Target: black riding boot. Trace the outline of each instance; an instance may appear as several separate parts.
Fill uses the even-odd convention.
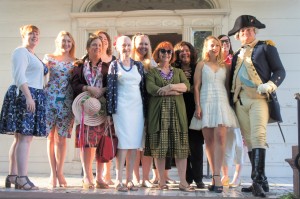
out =
[[[252,192],[252,185],[249,187],[243,187],[241,190],[241,192]],[[249,151],[248,154],[251,165],[252,169],[253,168],[252,157],[252,151]],[[251,171],[251,175],[252,173],[254,171]]]
[[[252,172],[251,177],[253,181],[252,188],[252,194],[255,196],[262,197],[266,197],[265,191],[264,190],[262,186],[263,184],[267,179],[267,178],[265,175],[265,160],[266,150],[264,149],[258,148],[254,148],[256,149],[252,149]]]

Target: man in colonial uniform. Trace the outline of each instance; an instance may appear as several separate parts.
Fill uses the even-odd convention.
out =
[[[285,70],[282,64],[277,50],[272,41],[260,41],[256,39],[256,34],[259,29],[265,28],[265,25],[252,16],[248,15],[242,15],[237,18],[233,29],[228,32],[229,36],[235,35],[235,38],[241,42],[241,48],[235,54],[232,61],[231,82],[231,88],[232,96],[231,100],[235,107],[236,112],[240,125],[244,139],[248,148],[248,152],[252,167],[251,177],[253,181],[252,186],[248,188],[243,188],[242,191],[247,192],[252,192],[254,196],[265,197],[265,192],[270,191],[265,173],[265,161],[267,144],[266,139],[266,132],[268,121],[281,121],[279,105],[275,110],[269,110],[273,103],[278,103],[275,91],[285,78]],[[270,98],[274,101],[269,102]],[[273,115],[274,111],[277,114]]]

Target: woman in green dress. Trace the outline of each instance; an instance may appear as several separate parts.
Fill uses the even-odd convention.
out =
[[[156,68],[150,69],[146,76],[146,89],[149,94],[148,115],[148,132],[146,136],[145,151],[145,156],[153,156],[159,175],[159,188],[162,190],[167,190],[166,180],[164,176],[165,164],[166,157],[175,158],[176,165],[178,170],[178,174],[180,179],[179,189],[183,191],[194,191],[193,187],[190,187],[185,178],[187,159],[189,153],[188,134],[188,127],[187,118],[184,100],[182,94],[190,89],[190,84],[183,71],[177,68],[173,68],[170,64],[174,62],[176,58],[172,44],[168,42],[160,42],[154,51],[153,56],[154,60],[159,64]]]

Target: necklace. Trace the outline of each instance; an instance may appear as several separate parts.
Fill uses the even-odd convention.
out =
[[[173,71],[170,67],[170,70],[168,74],[166,74],[161,70],[159,70],[160,74],[161,77],[166,80],[171,80],[173,76]]]
[[[131,70],[133,67],[133,61],[134,60],[130,59],[130,65],[129,69],[127,69],[123,66],[122,61],[119,61],[120,65],[123,70],[127,72],[131,71]]]

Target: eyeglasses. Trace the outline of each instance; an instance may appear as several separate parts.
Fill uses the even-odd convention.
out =
[[[222,44],[224,43],[229,44],[229,40],[227,39],[225,40],[220,40]]]
[[[167,53],[168,54],[172,54],[172,50],[160,49],[160,52],[163,54]]]

